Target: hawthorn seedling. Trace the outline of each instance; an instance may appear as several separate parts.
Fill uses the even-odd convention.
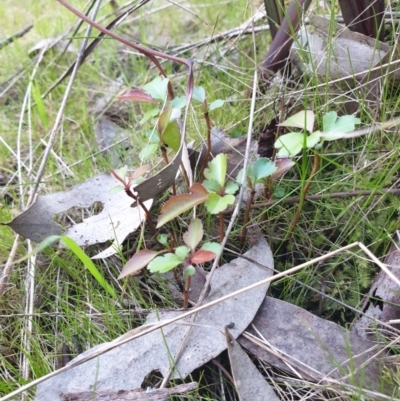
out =
[[[346,115],[339,117],[335,111],[328,112],[323,117],[322,131],[313,131],[314,127],[315,113],[311,110],[303,110],[290,117],[279,125],[283,126],[302,129],[302,132],[290,132],[279,137],[275,143],[275,148],[278,149],[277,157],[294,157],[304,149],[321,148],[323,141],[328,141],[338,139],[341,137],[338,133],[348,133],[355,130],[355,125],[360,123],[360,119],[350,115]],[[305,197],[311,185],[312,180],[318,171],[320,163],[320,157],[318,153],[314,152],[314,156],[313,167],[309,178],[302,190],[299,205],[289,229],[290,236],[294,228],[298,221]]]
[[[221,254],[221,248],[220,244],[212,242],[203,244],[201,248],[196,250],[203,237],[203,226],[200,220],[197,218],[192,221],[188,227],[188,231],[183,234],[183,242],[186,244],[179,246],[174,249],[170,249],[168,239],[166,235],[159,235],[157,238],[159,243],[163,244],[167,249],[160,251],[156,251],[145,249],[138,252],[130,258],[123,268],[118,278],[122,278],[128,275],[136,273],[147,266],[148,270],[153,273],[165,273],[175,268],[180,265],[184,265],[185,287],[184,306],[187,307],[188,303],[188,293],[190,286],[190,277],[195,274],[195,269],[193,265],[198,265],[212,260]]]
[[[204,170],[209,160],[211,149],[211,135],[212,125],[209,113],[214,110],[223,106],[224,102],[221,98],[214,101],[208,105],[205,89],[202,87],[197,87],[195,86],[193,90],[192,99],[201,103],[203,107],[204,118],[206,123],[207,129],[207,151],[203,161],[201,171],[205,171]]]

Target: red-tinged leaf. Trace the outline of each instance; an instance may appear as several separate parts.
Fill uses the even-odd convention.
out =
[[[158,220],[157,228],[162,226],[179,215],[192,208],[204,202],[208,199],[209,194],[205,188],[201,184],[195,183],[190,189],[190,193],[178,195],[171,198],[165,203],[161,210]]]
[[[142,165],[133,171],[131,175],[129,176],[129,180],[132,181],[138,179],[150,170],[150,165]]]
[[[125,100],[141,102],[149,103],[158,104],[154,99],[149,93],[147,93],[141,89],[134,89],[130,91],[129,91],[123,95],[118,98],[119,101],[125,101]]]
[[[200,264],[213,260],[217,255],[213,252],[201,249],[197,251],[196,252],[191,259],[190,258],[192,264]]]
[[[295,165],[295,162],[290,158],[283,158],[275,160],[275,164],[277,168],[277,169],[271,176],[272,180],[276,180],[282,176]]]
[[[131,257],[125,265],[117,279],[120,279],[129,275],[137,273],[142,269],[148,265],[159,253],[155,251],[145,249],[138,252]]]

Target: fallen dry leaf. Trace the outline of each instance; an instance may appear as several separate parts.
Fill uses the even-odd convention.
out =
[[[363,306],[363,310],[367,316],[361,316],[352,327],[352,331],[367,339],[369,333],[375,333],[373,336],[376,337],[376,328],[376,324],[372,318],[385,322],[400,319],[400,289],[394,280],[387,275],[382,269],[376,277]],[[385,259],[385,263],[390,271],[400,280],[400,235],[397,231],[397,237],[391,246]],[[398,325],[393,326],[398,328]]]
[[[129,390],[118,390],[90,391],[70,393],[61,393],[62,401],[167,401],[170,399],[170,395],[177,394],[182,394],[194,390],[198,388],[198,383],[192,382],[183,384],[171,388],[151,389],[147,389],[145,390],[140,388],[128,391]]]
[[[376,343],[368,341],[330,321],[322,319],[299,307],[277,299],[267,297],[262,304],[251,326],[243,335],[238,338],[239,343],[257,357],[270,364],[291,373],[296,372],[305,378],[317,381],[327,378],[341,379],[345,376],[350,375],[347,381],[358,388],[365,388],[382,391],[380,379],[381,377],[379,357],[374,356],[376,352],[370,350]],[[266,341],[260,340],[255,343],[248,337],[247,332],[259,338],[259,333]],[[360,370],[360,366],[368,361],[367,365]]]
[[[98,391],[115,389],[124,390],[139,388],[147,374],[155,370],[160,371],[164,376],[169,370],[172,357],[176,354],[187,327],[184,321],[166,326],[161,330],[155,331],[126,343],[69,370],[38,385],[35,401],[61,401],[60,392],[91,391],[95,387]],[[268,285],[264,285],[208,308],[198,313],[182,355],[173,374],[173,378],[184,378],[193,371],[221,353],[226,347],[224,328],[228,325],[233,326],[231,333],[235,338],[249,325],[265,296]],[[244,255],[259,263],[255,263],[243,258],[238,258],[217,269],[211,281],[211,287],[205,303],[218,299],[225,295],[271,276],[272,270],[260,267],[260,263],[273,267],[272,253],[266,241],[262,238]],[[167,312],[160,311],[149,314],[146,324],[172,318],[183,313],[178,311]],[[108,345],[106,343],[93,348],[77,357],[76,361]]]
[[[341,24],[336,24],[336,28],[333,27],[335,34],[332,38],[332,28],[328,19],[315,15],[310,15],[310,25],[314,31],[312,32],[305,27],[300,30],[298,39],[295,43],[292,50],[292,57],[305,65],[307,71],[311,71],[316,74],[324,80],[328,76],[330,80],[335,80],[347,77],[352,77],[346,80],[347,85],[353,86],[358,82],[362,81],[365,75],[368,75],[371,68],[380,64],[387,53],[391,51],[390,46],[373,38],[369,37],[357,32],[353,32]],[[399,74],[396,70],[397,64],[393,63],[392,71],[397,82],[400,78]]]
[[[269,384],[239,344],[230,334],[227,328],[225,330],[228,351],[232,374],[234,379],[235,386],[241,401],[279,401],[279,399]]]
[[[131,207],[132,199],[122,191],[114,194],[110,193],[111,188],[121,184],[111,174],[103,173],[75,186],[69,190],[47,195],[39,195],[33,205],[10,222],[6,224],[22,236],[36,242],[40,242],[45,238],[51,235],[64,235],[70,237],[81,246],[86,246],[105,242],[109,240],[115,240],[111,246],[99,254],[94,258],[104,258],[117,253],[116,245],[121,244],[127,236],[139,227],[145,216],[141,208]],[[99,214],[88,217],[81,223],[72,225],[64,231],[63,227],[54,221],[54,216],[73,208],[89,208],[97,202],[101,202],[103,209]],[[152,206],[152,201],[148,200],[145,204],[148,209]]]

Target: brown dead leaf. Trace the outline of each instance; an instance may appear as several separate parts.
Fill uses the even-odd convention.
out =
[[[376,352],[369,350],[377,344],[366,340],[330,321],[322,319],[299,307],[277,299],[267,297],[262,304],[252,324],[245,334],[238,338],[238,342],[257,357],[270,364],[291,373],[296,372],[302,377],[317,381],[322,380],[326,377],[341,380],[348,375],[346,381],[361,389],[365,387],[373,390],[382,391],[380,379],[381,377],[379,357],[374,356]],[[258,339],[262,336],[263,338],[254,342],[246,333],[250,333]],[[366,367],[360,367],[365,363]]]
[[[77,388],[81,391],[90,391],[95,384],[97,391],[110,390],[127,390],[140,387],[145,376],[156,369],[164,375],[169,371],[171,359],[177,351],[186,331],[187,324],[191,324],[189,319],[165,326],[162,330],[152,332],[117,347],[97,357],[79,365],[38,385],[35,401],[61,401],[60,393],[74,392]],[[228,325],[233,326],[230,333],[236,338],[250,323],[264,298],[268,285],[264,285],[203,310],[197,313],[195,322],[181,357],[173,374],[173,378],[184,378],[193,371],[221,353],[226,347],[224,328]],[[260,263],[273,267],[272,253],[265,239],[260,238],[258,243],[249,250],[245,255],[259,263],[252,263],[243,258],[238,258],[216,270],[211,281],[210,291],[205,301],[207,303],[271,276],[272,270],[259,267]],[[177,311],[160,311],[149,314],[146,325],[178,316],[183,312]],[[93,348],[77,357],[71,364],[107,346],[108,342]]]
[[[198,383],[192,382],[183,384],[171,388],[151,389],[146,389],[146,390],[139,388],[132,390],[117,390],[89,391],[69,393],[61,393],[62,401],[145,401],[167,401],[170,399],[170,395],[181,394],[194,390],[198,388]]]
[[[332,80],[341,79],[345,77],[350,77],[342,82],[352,87],[363,80],[364,77],[369,74],[372,67],[382,64],[384,58],[387,53],[392,51],[390,46],[380,41],[357,32],[354,32],[342,25],[337,23],[335,28],[332,29],[331,21],[327,19],[313,14],[310,17],[310,26],[315,29],[312,31],[307,28],[301,28],[298,40],[293,47],[292,57],[304,65],[306,70],[310,71],[325,80],[327,76]],[[394,80],[399,81],[400,75],[396,62],[391,69]],[[333,38],[331,32],[335,32]],[[386,67],[384,76],[388,69]]]
[[[367,316],[372,317],[381,321],[387,322],[400,319],[400,287],[382,270],[380,270],[371,288],[363,306],[363,310]],[[397,237],[391,246],[385,259],[385,263],[392,274],[396,277],[400,279],[400,235],[397,231]],[[362,315],[352,327],[352,331],[365,338],[368,338],[368,332],[376,333],[376,325],[372,319]],[[399,324],[393,326],[399,328]],[[373,337],[377,336],[374,333]]]
[[[127,236],[138,228],[145,217],[142,208],[131,208],[132,199],[122,191],[111,195],[110,190],[120,184],[111,174],[103,173],[75,186],[69,190],[47,195],[39,195],[31,207],[10,222],[6,224],[16,232],[22,236],[36,242],[40,242],[45,238],[51,235],[65,235],[73,239],[81,246],[86,246],[105,242],[109,240],[115,240],[115,244],[121,244]],[[101,202],[103,209],[100,213],[84,219],[82,223],[72,225],[66,229],[54,221],[54,216],[73,208],[89,208],[97,202]],[[114,254],[118,251],[113,244],[94,258],[104,258]],[[149,210],[152,204],[152,199],[144,203]]]
[[[236,340],[230,335],[229,330],[225,327],[225,332],[231,369],[235,384],[235,386],[241,401],[279,401],[279,399],[263,376]]]

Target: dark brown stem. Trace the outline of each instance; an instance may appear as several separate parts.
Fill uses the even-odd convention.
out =
[[[164,146],[161,146],[161,150],[163,159],[166,166],[168,166],[169,162],[166,149]],[[172,183],[172,188],[173,196],[176,196],[176,189],[175,182]]]
[[[184,309],[186,309],[188,308],[189,298],[189,293],[191,280],[191,276],[190,275],[186,275],[184,293],[184,306],[183,304]]]
[[[240,235],[240,243],[241,247],[243,247],[245,239],[247,232],[247,227],[250,217],[250,212],[254,201],[254,197],[256,193],[254,187],[251,191],[250,197],[248,203],[247,201],[243,226]]]
[[[303,208],[304,201],[308,191],[311,185],[312,181],[318,170],[320,165],[320,156],[316,153],[314,153],[314,157],[313,160],[314,162],[312,170],[309,178],[301,192],[299,204],[294,217],[290,226],[288,235],[287,239],[291,237],[294,229],[298,222],[302,208]]]
[[[153,236],[155,236],[157,235],[157,231],[153,223],[151,215],[148,209],[147,208],[138,196],[134,195],[130,188],[125,188],[125,191],[128,196],[132,198],[138,203],[145,213],[146,215],[146,220],[148,223],[152,232]]]
[[[207,104],[207,100],[205,100],[204,103],[204,118],[206,123],[207,129],[207,148],[206,153],[202,162],[202,165],[201,172],[200,176],[204,175],[203,174],[204,169],[206,168],[209,161],[210,156],[211,152],[211,135],[212,125],[211,120],[209,116],[208,106]]]

